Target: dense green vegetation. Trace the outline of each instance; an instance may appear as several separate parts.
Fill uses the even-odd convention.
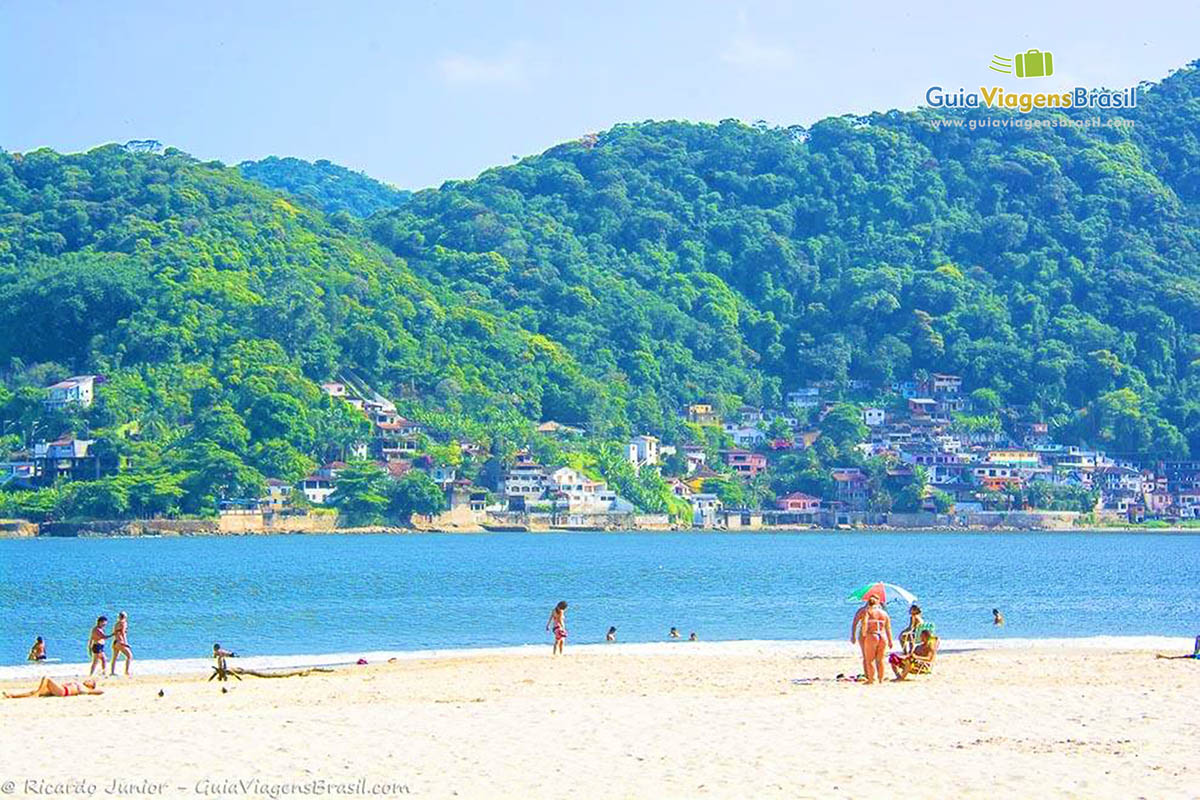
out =
[[[667,507],[666,490],[651,477],[624,473],[607,442],[643,430],[670,440],[719,444],[677,415],[686,401],[779,405],[786,390],[808,379],[886,381],[918,370],[960,372],[977,395],[962,425],[989,428],[1021,418],[1047,420],[1058,437],[1130,454],[1200,455],[1200,74],[1187,68],[1144,93],[1131,128],[932,128],[930,111],[826,119],[808,129],[658,122],[628,125],[411,197],[325,162],[271,159],[230,169],[176,152],[133,153],[112,145],[81,154],[0,153],[0,445],[8,452],[35,438],[72,431],[97,439],[108,479],[54,498],[70,510],[211,512],[218,498],[253,495],[267,476],[294,480],[364,435],[361,417],[321,393],[316,382],[347,374],[396,400],[403,411],[441,433],[493,443],[499,456],[533,440],[530,422],[549,419],[588,428],[590,436],[574,444],[532,442],[593,468],[645,507]],[[753,493],[816,486],[833,460],[854,460],[845,431],[836,431],[821,448],[793,459],[767,487],[714,487]],[[41,386],[80,371],[107,375],[93,410],[63,414],[42,409]],[[367,518],[390,503],[402,514],[417,503],[374,492],[376,475],[366,474],[357,497]],[[972,110],[968,118],[1018,119],[1014,113]],[[9,496],[3,503],[45,503],[48,499]]]
[[[292,157],[282,158],[272,156],[261,160],[243,162],[237,166],[243,176],[271,188],[289,193],[301,200],[330,214],[344,212],[360,218],[403,205],[411,197],[411,192],[395,188],[365,175],[322,159],[313,163]]]

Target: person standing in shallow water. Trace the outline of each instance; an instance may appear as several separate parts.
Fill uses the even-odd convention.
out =
[[[565,641],[567,637],[567,632],[565,620],[565,614],[569,604],[565,600],[559,602],[552,611],[546,625],[547,630],[553,630],[555,640],[552,651],[554,655],[558,655],[563,654],[565,646]]]
[[[993,609],[993,622],[994,626],[1002,626],[1006,623],[1003,616],[998,609]]]

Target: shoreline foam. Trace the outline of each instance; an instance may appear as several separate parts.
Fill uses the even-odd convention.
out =
[[[712,657],[785,656],[807,659],[856,657],[858,650],[846,640],[735,640],[690,642],[670,641],[569,644],[569,652],[635,657],[658,656],[708,656]],[[276,670],[354,666],[359,659],[365,659],[369,665],[399,661],[465,660],[482,657],[544,655],[550,651],[545,643],[507,646],[403,650],[342,652],[316,654],[255,655],[230,659],[230,666],[258,670]],[[941,653],[947,654],[984,650],[1047,649],[1103,651],[1159,651],[1179,654],[1193,650],[1194,638],[1148,635],[1103,636],[1081,637],[966,639],[948,639]],[[133,676],[207,676],[213,665],[212,658],[164,659],[135,659]],[[69,677],[86,675],[90,662],[28,662],[23,664],[0,666],[0,681],[21,681],[42,676]]]

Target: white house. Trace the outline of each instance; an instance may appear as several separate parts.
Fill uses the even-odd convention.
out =
[[[693,511],[693,524],[699,527],[711,527],[715,526],[718,514],[724,505],[716,494],[708,493],[697,493],[692,495],[690,499]]]
[[[885,420],[885,413],[884,409],[873,407],[865,407],[862,412],[864,423],[869,427],[876,427],[884,424]]]
[[[752,448],[765,441],[765,434],[754,424],[745,424],[725,423],[723,427],[725,433],[732,438],[737,447],[746,448]]]
[[[809,386],[788,393],[785,398],[785,402],[789,407],[806,408],[817,407],[820,403],[820,388],[813,386]]]
[[[510,509],[523,510],[526,504],[540,499],[553,485],[544,467],[538,463],[527,453],[517,453],[515,462],[508,470],[501,483],[501,492],[506,498]]]
[[[652,465],[659,463],[659,441],[656,437],[649,435],[640,435],[633,438],[627,446],[627,458],[637,467]]]
[[[77,405],[88,408],[94,400],[94,384],[103,380],[99,375],[81,375],[71,377],[47,387],[47,395],[44,402],[47,408],[53,410],[61,409],[69,405]]]

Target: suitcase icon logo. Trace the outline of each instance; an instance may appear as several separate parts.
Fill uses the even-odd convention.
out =
[[[1009,74],[1015,74],[1019,78],[1047,77],[1053,75],[1053,55],[1048,51],[1041,51],[1037,49],[1030,49],[1024,53],[1018,53],[1012,58],[993,55],[989,68],[994,71]]]

